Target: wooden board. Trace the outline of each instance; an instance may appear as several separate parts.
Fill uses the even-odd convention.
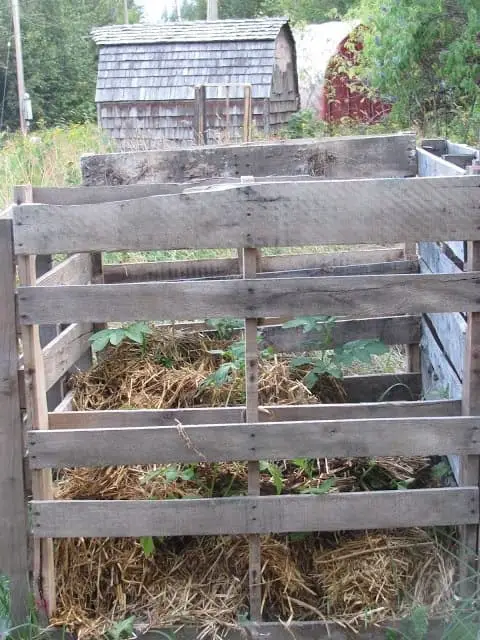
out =
[[[18,353],[17,346],[14,289],[15,276],[14,272],[11,219],[0,216],[0,289],[1,293],[0,310],[0,500],[0,573],[10,580],[12,611],[12,625],[23,624],[30,613],[27,548],[27,522],[24,489],[23,466],[24,457],[23,446],[23,427],[20,414],[17,368]]]
[[[215,259],[187,260],[116,264],[104,266],[104,280],[106,284],[125,282],[140,282],[160,280],[188,279],[202,277],[238,275],[238,258],[217,258]],[[373,249],[371,250],[358,250],[324,253],[318,253],[288,254],[276,256],[262,256],[262,269],[266,272],[299,269],[318,269],[333,270],[337,267],[359,264],[361,265],[397,261],[403,257],[403,249]]]
[[[347,493],[335,493],[317,496],[295,495],[254,497],[250,496],[211,499],[136,500],[110,500],[106,501],[74,500],[32,501],[32,530],[37,537],[123,537],[256,534],[319,531],[360,530],[419,526],[423,527],[479,523],[479,491],[477,487]]]
[[[46,384],[47,390],[52,386],[70,370],[90,347],[89,338],[91,335],[91,325],[73,324],[63,331],[43,349],[43,354]]]
[[[419,418],[401,418],[312,421],[189,426],[116,428],[106,429],[78,429],[37,432],[33,431],[28,434],[28,444],[31,469],[73,467],[104,467],[113,465],[206,462],[249,460],[282,460],[300,458],[336,458],[390,456],[424,456],[454,454],[480,454],[480,417]]]
[[[279,143],[259,143],[244,145],[227,145],[152,151],[85,156],[81,158],[82,181],[85,186],[165,182],[182,182],[218,176],[233,177],[249,175],[262,176],[274,176],[304,174],[332,177],[413,176],[416,170],[414,134],[393,134],[395,135],[344,137],[283,141]]]
[[[37,279],[37,286],[58,286],[56,285],[86,284],[90,282],[91,274],[91,262],[89,254],[74,254],[58,264]]]
[[[226,630],[221,634],[224,640],[373,640],[386,640],[388,630],[402,629],[406,626],[396,621],[387,622],[373,626],[368,625],[367,629],[363,629],[352,631],[333,621],[325,621],[297,622],[293,621],[289,623],[276,622],[242,623],[240,627]],[[136,633],[136,639],[141,640],[156,640],[171,637],[177,640],[198,640],[202,629],[189,626],[152,629],[145,633]],[[421,640],[438,640],[443,637],[448,625],[444,621],[430,620],[428,632],[423,636]],[[42,634],[45,640],[65,640],[65,631],[49,629]]]
[[[49,413],[49,429],[116,428],[125,428],[149,426],[173,426],[179,423],[183,425],[218,424],[244,422],[245,410],[242,406],[209,408],[146,410],[108,410],[76,411],[66,410]],[[259,419],[263,422],[290,420],[320,420],[377,418],[440,417],[457,416],[461,414],[461,402],[453,400],[434,400],[430,401],[416,401],[360,403],[300,405],[280,405],[259,407]]]
[[[26,204],[14,208],[15,251],[20,254],[99,251],[219,248],[249,247],[253,248],[332,244],[381,243],[476,239],[480,238],[480,208],[478,204],[479,175],[448,178],[389,179],[285,182],[218,187],[214,190],[195,193],[152,197],[97,205],[65,206]]]
[[[466,274],[386,275],[275,279],[269,280],[261,279],[234,281],[185,282],[158,282],[127,284],[50,287],[20,287],[17,293],[20,324],[38,324],[85,322],[182,320],[199,318],[248,317],[277,317],[316,314],[353,317],[358,316],[414,314],[425,312],[472,311],[480,310],[478,291],[479,271]]]

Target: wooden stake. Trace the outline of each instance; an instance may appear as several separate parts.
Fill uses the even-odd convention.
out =
[[[246,143],[251,141],[252,127],[252,90],[251,85],[246,84],[244,87],[244,110],[243,133],[243,142]]]
[[[257,318],[246,318],[245,323],[245,373],[246,395],[246,423],[259,421],[258,412],[258,358],[257,335]],[[261,540],[259,535],[251,535],[249,539],[249,583],[250,615],[251,621],[260,621],[262,613],[261,566]],[[258,250],[254,249],[243,249],[242,258],[243,278],[251,279],[256,277],[257,272]],[[260,495],[260,471],[258,462],[248,462],[248,494],[254,496]],[[253,182],[253,177],[242,177],[240,182],[245,183]]]
[[[480,416],[480,313],[468,313],[467,322],[466,347],[462,396],[462,414],[469,416]],[[478,598],[479,541],[479,524],[461,526],[461,543],[462,541],[460,574],[461,582],[461,595],[466,598],[470,598],[476,594]],[[478,486],[480,479],[480,456],[467,456],[461,459],[460,468],[460,484],[468,486]],[[466,270],[471,271],[480,269],[480,242],[469,242],[467,246],[467,257]]]
[[[25,391],[27,406],[27,428],[33,430],[48,429],[48,412],[44,369],[38,325],[23,325],[22,330],[22,338],[24,359],[25,381]],[[33,563],[34,591],[40,615],[44,618],[50,617],[55,609],[56,596],[53,546],[53,539],[34,539],[33,548]],[[53,500],[53,487],[51,471],[43,470],[32,472],[32,490],[33,498],[37,500]],[[18,257],[18,277],[21,285],[36,286],[36,257],[31,255]],[[14,195],[16,204],[32,202],[32,191],[30,186],[16,187]]]
[[[0,216],[0,570],[9,579],[11,600],[11,626],[23,625],[29,613],[29,594],[27,536],[27,523],[24,493],[23,465],[24,453],[17,370],[18,356],[15,305],[15,274],[13,258],[12,223],[10,218]]]

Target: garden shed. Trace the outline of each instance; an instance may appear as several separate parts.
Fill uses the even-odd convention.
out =
[[[96,94],[99,125],[123,146],[129,147],[140,140],[148,147],[157,147],[168,141],[191,144],[194,138],[195,87],[206,85],[206,136],[209,142],[226,142],[242,135],[245,85],[251,85],[252,105],[252,122],[257,128],[274,130],[284,125],[298,108],[298,88],[294,40],[287,20],[283,18],[265,19],[183,22],[148,25],[143,24],[107,26],[93,30],[92,37],[100,48]]]

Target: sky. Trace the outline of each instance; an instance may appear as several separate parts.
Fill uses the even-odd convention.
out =
[[[147,22],[155,22],[160,20],[165,9],[172,10],[174,5],[174,0],[136,0],[139,5],[143,6],[144,10],[145,20]]]

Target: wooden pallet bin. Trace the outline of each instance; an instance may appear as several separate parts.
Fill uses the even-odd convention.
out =
[[[50,541],[54,537],[110,537],[245,534],[251,539],[250,597],[253,628],[268,638],[292,637],[282,626],[260,621],[259,535],[269,533],[462,525],[473,556],[478,553],[479,497],[477,467],[480,451],[478,411],[473,403],[478,378],[473,356],[478,344],[475,326],[480,306],[476,290],[479,271],[441,274],[419,273],[418,260],[395,248],[320,254],[285,255],[257,258],[262,248],[310,245],[437,242],[442,239],[480,241],[477,216],[480,178],[466,176],[412,180],[391,176],[367,179],[274,179],[186,190],[184,186],[161,184],[32,190],[33,202],[15,206],[0,228],[6,251],[0,252],[0,273],[14,262],[9,243],[14,236],[14,253],[19,263],[18,320],[23,332],[25,372],[19,391],[15,386],[16,373],[9,364],[7,394],[0,395],[1,406],[26,406],[29,415],[28,458],[32,474],[31,531],[36,541],[34,571],[36,592],[50,614],[55,605],[55,583]],[[226,316],[246,318],[247,407],[134,411],[72,411],[67,397],[54,412],[46,405],[46,389],[57,382],[88,349],[92,325],[111,321],[158,320],[180,321]],[[470,376],[461,398],[375,402],[392,383],[392,375],[360,376],[346,381],[352,400],[349,404],[268,407],[268,413],[259,411],[256,372],[258,359],[256,331],[261,328],[264,342],[285,350],[303,351],[299,332],[279,329],[279,319],[318,313],[343,317],[334,327],[335,343],[366,337],[380,337],[385,343],[410,345],[412,371],[394,376],[423,396],[418,357],[422,313],[468,312],[469,337],[464,364]],[[462,455],[464,474],[454,488],[310,496],[258,496],[258,461],[321,456]],[[192,462],[249,459],[249,496],[235,498],[155,501],[52,501],[51,470],[58,467]],[[92,272],[90,253],[180,248],[242,248],[241,273],[238,258],[105,266],[102,280]],[[9,514],[21,528],[23,501],[21,428],[11,420],[0,435],[17,444],[9,475],[0,472],[0,505],[14,501]],[[16,603],[25,595],[26,552],[10,528],[7,541],[0,544],[0,567],[12,549],[21,549],[7,567],[17,578]],[[12,305],[0,318],[8,340],[0,343],[1,375],[17,339]],[[38,280],[33,272],[34,256],[62,253],[70,256]],[[324,623],[294,624],[297,638],[330,637]],[[40,348],[36,326],[67,325],[54,341]],[[3,282],[6,298],[14,300],[13,281]]]

